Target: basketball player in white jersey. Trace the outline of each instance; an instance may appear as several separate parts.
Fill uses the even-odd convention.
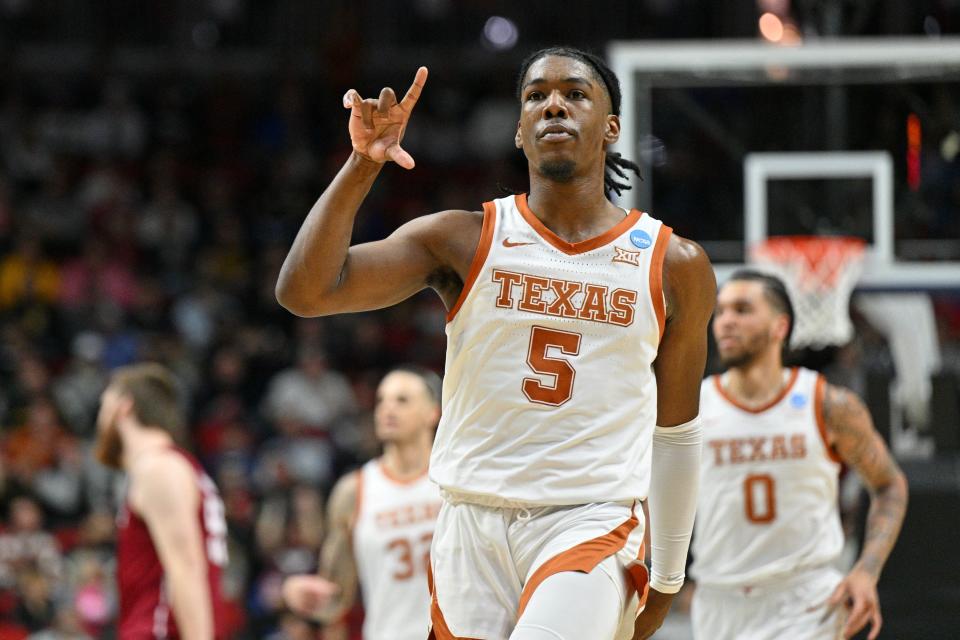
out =
[[[852,391],[826,383],[822,376],[808,369],[783,367],[782,353],[792,331],[793,309],[783,283],[775,277],[745,269],[734,274],[720,290],[712,328],[726,372],[703,382],[701,404],[705,443],[691,574],[698,580],[693,603],[694,636],[699,639],[826,639],[851,637],[869,623],[871,640],[877,636],[882,622],[876,587],[882,568],[898,536],[907,504],[907,482],[875,429],[866,407]],[[844,544],[838,508],[838,478],[842,463],[856,470],[871,493],[871,502],[864,545],[858,561],[845,577],[834,566]]]
[[[440,505],[439,489],[426,477],[434,430],[440,417],[440,376],[420,367],[400,367],[389,373],[378,386],[374,418],[376,435],[383,444],[383,455],[340,479],[333,489],[328,508],[329,532],[323,546],[319,576],[293,576],[284,581],[284,599],[293,611],[331,624],[342,618],[354,604],[358,577],[365,610],[363,640],[423,640],[427,633],[430,601],[427,578],[428,554]]]
[[[431,550],[431,637],[529,640],[647,638],[659,627],[682,583],[695,509],[700,451],[699,386],[706,357],[706,331],[715,300],[715,278],[704,251],[647,214],[618,208],[606,194],[628,187],[616,179],[637,166],[606,149],[619,138],[620,93],[617,78],[600,58],[575,49],[555,48],[536,52],[523,63],[518,83],[519,119],[514,141],[528,159],[530,192],[485,203],[482,211],[450,210],[414,219],[380,242],[349,246],[354,217],[380,171],[388,160],[412,170],[415,161],[399,144],[428,72],[423,67],[399,104],[391,88],[366,101],[353,89],[344,96],[354,153],[307,216],[283,265],[276,290],[279,302],[302,317],[361,311],[393,305],[430,286],[446,303],[448,343],[441,417],[429,471],[444,497]],[[649,500],[653,549],[650,581],[642,561],[643,519],[637,503]]]

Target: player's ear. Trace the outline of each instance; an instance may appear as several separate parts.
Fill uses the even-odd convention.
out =
[[[133,398],[128,394],[124,393],[119,396],[116,405],[116,412],[118,420],[123,420],[131,417],[135,414],[134,407],[134,403]]]
[[[517,127],[515,138],[515,145],[517,149],[522,149],[522,144],[521,125],[518,120]]]
[[[610,113],[607,117],[604,139],[607,144],[614,144],[619,139],[620,131],[620,121],[618,116]]]
[[[790,318],[784,313],[777,316],[774,326],[775,335],[782,341],[786,341],[790,326]]]

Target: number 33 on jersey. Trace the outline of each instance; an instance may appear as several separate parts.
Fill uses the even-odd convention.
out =
[[[600,500],[629,501],[646,495],[649,479],[650,445],[656,410],[656,381],[651,370],[665,323],[662,266],[671,230],[659,221],[634,209],[605,234],[577,243],[567,243],[545,227],[528,208],[524,194],[486,203],[480,242],[461,296],[448,314],[443,413],[431,459],[431,477],[448,491],[539,504],[582,504]],[[593,459],[583,460],[583,450],[597,452]]]

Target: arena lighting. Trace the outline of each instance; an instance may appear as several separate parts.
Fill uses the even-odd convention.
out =
[[[907,169],[907,182],[910,190],[915,192],[919,190],[921,179],[921,158],[922,130],[919,118],[915,113],[910,113],[907,118],[907,155],[906,159]]]
[[[785,45],[798,45],[802,43],[802,35],[796,26],[790,22],[784,23],[783,35],[780,41],[780,44]]]
[[[760,16],[758,24],[760,33],[763,38],[770,42],[778,43],[782,40],[784,33],[784,26],[782,20],[774,14],[768,12]]]
[[[493,49],[501,51],[510,49],[517,43],[519,35],[517,27],[514,22],[507,18],[500,16],[492,16],[486,22],[483,29],[483,38],[485,43]]]

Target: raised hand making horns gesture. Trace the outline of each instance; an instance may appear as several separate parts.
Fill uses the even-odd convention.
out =
[[[354,151],[359,155],[367,159],[381,164],[391,160],[408,170],[415,167],[415,161],[400,145],[407,123],[420,95],[428,75],[427,67],[421,67],[417,70],[413,83],[402,100],[398,103],[394,90],[388,87],[382,89],[378,99],[363,99],[355,89],[348,90],[343,97],[343,106],[351,111],[349,126],[349,132]]]

